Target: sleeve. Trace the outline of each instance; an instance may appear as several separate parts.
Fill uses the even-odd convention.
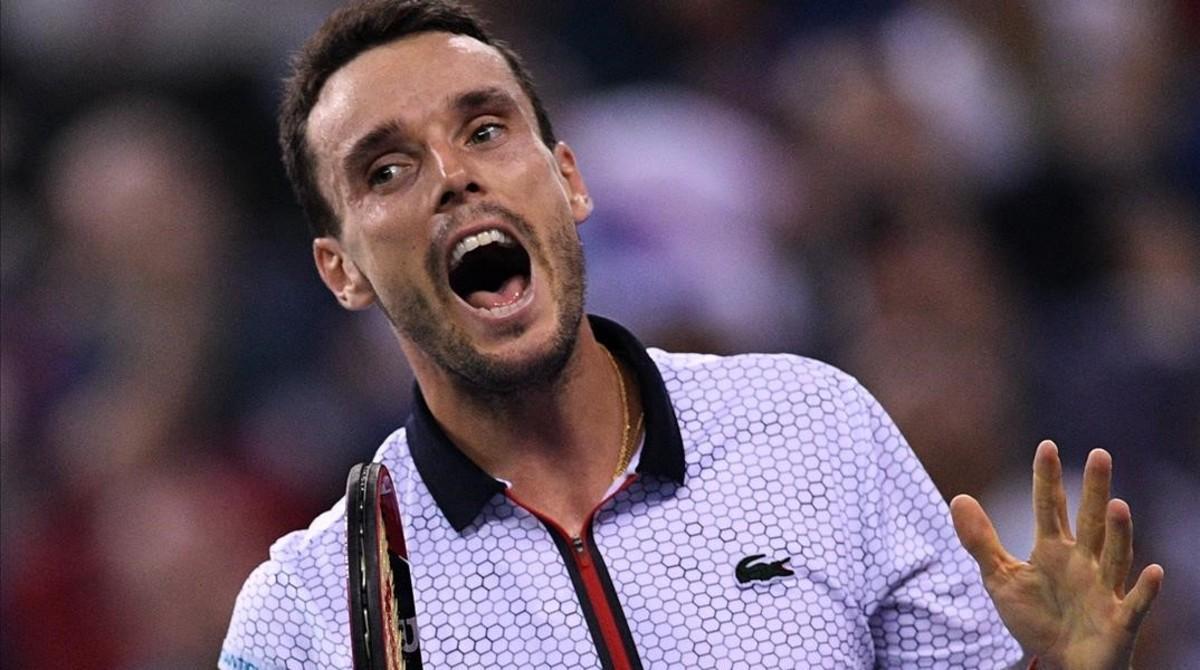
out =
[[[244,584],[237,598],[231,621],[218,661],[220,670],[281,670],[299,665],[289,665],[286,649],[304,643],[302,632],[303,620],[296,600],[287,596],[296,592],[296,585],[280,564],[273,560],[268,560],[253,571]]]
[[[868,549],[873,556],[865,576],[876,597],[867,612],[878,668],[1009,668],[1020,662],[1023,651],[1004,626],[984,588],[978,568],[956,537],[946,503],[894,423],[875,399],[855,381],[855,443],[872,450],[871,467],[859,473]]]
[[[333,609],[322,605],[320,598],[311,593],[312,585],[303,581],[303,576],[281,561],[270,559],[256,568],[246,580],[236,601],[230,625],[218,659],[218,667],[222,670],[282,670],[344,667],[332,662],[327,636],[321,635],[312,615],[317,611]]]

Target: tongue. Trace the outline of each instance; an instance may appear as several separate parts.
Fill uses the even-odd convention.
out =
[[[491,309],[508,305],[517,301],[523,294],[528,283],[524,276],[518,274],[506,279],[497,292],[478,290],[471,293],[467,298],[468,304],[478,309]]]

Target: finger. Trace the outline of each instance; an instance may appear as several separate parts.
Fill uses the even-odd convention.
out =
[[[1084,470],[1083,489],[1077,513],[1076,536],[1079,543],[1095,558],[1099,558],[1105,535],[1105,518],[1107,502],[1110,496],[1110,487],[1112,467],[1111,456],[1104,449],[1095,449],[1090,453]]]
[[[1005,564],[1016,560],[1004,548],[989,518],[978,501],[967,495],[958,495],[950,502],[950,509],[955,529],[963,545],[979,566],[983,577],[987,578]]]
[[[1102,583],[1116,592],[1118,596],[1125,596],[1125,583],[1132,560],[1132,522],[1130,510],[1126,502],[1118,499],[1108,502],[1106,518],[1106,535],[1100,559]]]
[[[1129,608],[1130,612],[1129,629],[1136,632],[1151,606],[1160,591],[1164,577],[1164,570],[1159,564],[1152,564],[1144,569],[1133,587],[1124,601],[1125,606]]]
[[[1062,483],[1062,468],[1059,460],[1057,447],[1052,441],[1044,440],[1039,444],[1034,460],[1034,475],[1033,494],[1037,539],[1057,538],[1070,536],[1065,494]]]

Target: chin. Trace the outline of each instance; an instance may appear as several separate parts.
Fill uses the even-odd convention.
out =
[[[480,392],[491,394],[505,394],[528,389],[555,385],[562,376],[576,349],[582,310],[569,314],[564,314],[542,333],[527,331],[519,335],[498,350],[486,353],[475,350],[469,355],[459,357],[448,366],[462,382]]]
[[[571,292],[560,296],[558,309],[532,323],[513,323],[510,332],[489,334],[491,345],[480,342],[478,333],[472,333],[434,309],[430,301],[415,292],[401,297],[384,311],[401,337],[421,353],[422,357],[449,374],[460,391],[483,400],[502,401],[514,392],[556,384],[575,351],[583,316],[581,293]]]

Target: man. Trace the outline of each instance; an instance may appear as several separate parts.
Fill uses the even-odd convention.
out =
[[[418,382],[412,417],[376,454],[395,476],[412,562],[422,649],[429,667],[1008,667],[1038,658],[1041,667],[1127,668],[1136,630],[1161,584],[1162,569],[1151,565],[1126,596],[1123,583],[1131,561],[1129,508],[1108,498],[1109,457],[1097,451],[1088,462],[1076,540],[1070,534],[1055,447],[1043,442],[1034,460],[1038,544],[1029,563],[1006,554],[978,503],[962,495],[951,505],[962,549],[936,490],[882,409],[855,381],[828,366],[793,356],[703,356],[647,350],[617,324],[583,314],[583,259],[576,230],[593,208],[571,148],[559,141],[518,58],[482,31],[471,15],[448,3],[373,0],[335,12],[299,56],[281,114],[285,163],[315,231],[313,250],[319,275],[344,308],[380,307],[389,318]],[[343,501],[302,531],[283,538],[243,587],[220,660],[222,668],[350,667]]]

